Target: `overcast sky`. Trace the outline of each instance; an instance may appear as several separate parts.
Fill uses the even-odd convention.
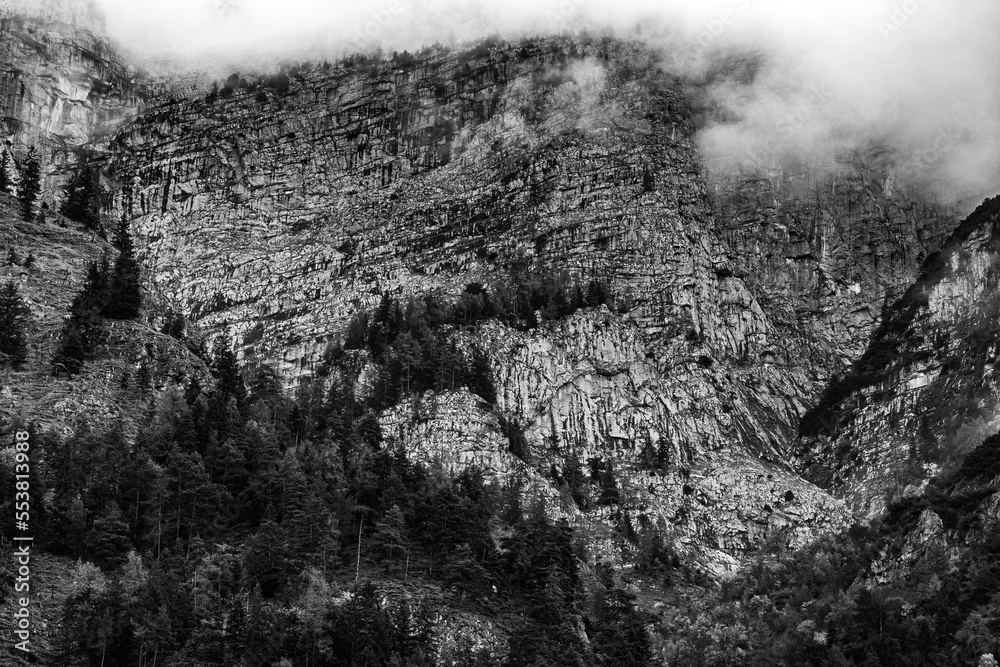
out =
[[[506,37],[581,28],[614,30],[617,34],[642,37],[664,52],[674,67],[693,73],[710,60],[706,54],[738,50],[763,53],[767,65],[751,86],[725,83],[710,91],[715,100],[731,109],[737,121],[710,128],[699,137],[706,156],[714,160],[781,147],[821,161],[868,141],[886,142],[911,161],[905,168],[933,172],[945,198],[955,199],[1000,190],[1000,0],[492,0],[142,0],[98,0],[107,15],[109,31],[135,49],[151,54],[253,51],[334,56],[360,49],[410,50],[438,41],[448,44],[496,33]]]

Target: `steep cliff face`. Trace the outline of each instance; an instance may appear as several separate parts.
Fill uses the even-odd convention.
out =
[[[551,39],[398,55],[388,62],[354,57],[334,65],[301,65],[247,82],[237,75],[203,95],[149,95],[169,88],[142,81],[85,23],[52,5],[49,18],[8,17],[10,62],[33,64],[11,72],[4,96],[15,146],[38,142],[59,166],[78,145],[101,153],[111,215],[132,219],[152,292],[212,333],[229,332],[246,364],[274,363],[290,385],[314,372],[328,344],[342,335],[352,315],[375,304],[382,293],[457,295],[470,282],[494,288],[525,267],[568,272],[576,281],[600,280],[615,294],[619,312],[591,308],[527,332],[491,322],[474,333],[488,351],[499,394],[496,406],[485,406],[463,393],[418,398],[383,415],[383,427],[404,442],[414,458],[481,464],[503,478],[524,477],[537,492],[599,534],[624,515],[645,530],[657,532],[717,573],[732,568],[738,556],[779,531],[791,545],[844,524],[845,507],[792,472],[786,454],[799,420],[829,377],[859,354],[882,302],[909,279],[920,255],[937,247],[948,215],[897,199],[878,178],[849,178],[810,200],[794,177],[705,185],[682,86],[645,47],[611,40]],[[554,479],[569,462],[612,461],[622,490],[620,506],[566,504]],[[521,433],[533,456],[527,462],[510,452],[510,428]],[[655,447],[665,462],[654,470],[640,460],[643,448]]]
[[[795,547],[844,524],[844,506],[779,465],[765,463],[745,449],[738,425],[741,414],[722,422],[713,383],[724,383],[724,375],[704,377],[694,370],[699,364],[670,373],[647,356],[638,327],[603,309],[579,312],[571,318],[525,334],[495,323],[476,332],[477,343],[489,350],[498,390],[496,410],[469,394],[427,396],[394,409],[383,420],[383,433],[396,439],[420,461],[441,463],[455,470],[472,464],[503,480],[520,480],[526,498],[543,498],[557,514],[571,519],[591,535],[591,548],[615,562],[630,559],[633,549],[607,529],[623,530],[625,521],[641,534],[661,536],[683,556],[683,562],[704,567],[715,576],[738,567],[738,558],[768,537],[782,536],[786,543]],[[603,502],[603,483],[592,466],[612,463],[619,502]],[[573,460],[580,462],[589,481],[575,499],[563,481]],[[498,418],[523,433],[526,452],[515,456]],[[643,450],[659,452],[658,466],[644,461]],[[763,422],[759,414],[741,417]]]
[[[1000,321],[1000,296],[997,292],[1000,261],[1000,199],[989,200],[964,221],[939,252],[928,257],[916,282],[886,311],[864,355],[851,370],[828,387],[818,406],[803,418],[799,455],[811,478],[845,496],[869,515],[880,513],[887,502],[903,494],[916,495],[921,480],[954,466],[998,429],[995,331]]]
[[[667,272],[694,276],[708,269],[719,249],[685,240],[683,254],[668,245],[688,220],[708,216],[700,181],[692,152],[685,138],[682,100],[663,75],[646,79],[624,70],[642,55],[616,45],[542,43],[458,53],[428,52],[416,60],[303,70],[284,83],[221,94],[207,101],[170,102],[151,109],[116,139],[121,149],[112,166],[123,187],[123,207],[139,217],[159,284],[173,285],[161,267],[196,276],[197,292],[183,295],[199,316],[227,322],[244,334],[255,328],[284,355],[290,371],[306,370],[317,348],[312,344],[351,309],[373,302],[372,290],[400,287],[462,289],[461,279],[487,276],[516,260],[565,265],[584,277],[602,277],[634,303],[634,310],[651,331],[681,320],[700,334],[712,305],[695,293],[701,280],[662,294]],[[272,276],[276,288],[263,304],[240,274],[237,262]],[[656,173],[668,175],[672,182],[654,184]],[[329,312],[329,304],[350,304],[340,312]],[[288,323],[269,323],[280,310]],[[307,299],[310,303],[296,314],[288,312]],[[750,321],[750,336],[764,325]],[[646,118],[656,108],[664,118]]]
[[[809,336],[780,333],[735,269],[717,233],[695,151],[681,87],[644,47],[608,40],[554,39],[510,45],[486,45],[464,52],[434,50],[385,62],[357,59],[332,66],[305,67],[247,84],[237,78],[202,99],[171,99],[151,107],[113,139],[108,172],[121,192],[116,205],[133,219],[151,279],[164,294],[209,329],[230,331],[247,360],[277,360],[287,379],[310,373],[329,341],[341,335],[352,314],[375,303],[381,294],[459,293],[467,283],[498,284],[518,265],[567,270],[578,280],[601,279],[627,308],[628,316],[593,311],[530,336],[502,326],[485,329],[500,393],[499,413],[522,426],[533,449],[553,455],[533,463],[538,471],[565,464],[565,457],[614,459],[632,492],[626,507],[679,540],[709,547],[712,567],[731,568],[732,556],[752,547],[777,527],[790,527],[790,534],[839,525],[846,515],[838,504],[795,477],[784,462],[783,449],[819,380],[808,369]],[[671,452],[670,475],[656,476],[635,468],[641,443],[662,438]],[[496,464],[508,472],[519,466],[493,440],[466,434],[476,448],[498,452]],[[445,421],[497,432],[473,405],[466,416]]]
[[[105,17],[94,0],[1,0],[0,5],[0,13],[11,16],[26,17],[45,22],[48,26],[59,25],[87,31],[97,34],[105,34]]]
[[[104,20],[94,3],[75,0],[9,0],[0,4],[0,98],[3,141],[0,150],[9,153],[12,176],[29,146],[36,146],[43,173],[41,200],[59,208],[64,180],[80,159],[94,159],[109,136],[128,119],[136,115],[146,96],[146,86],[132,65],[103,35]],[[144,366],[155,386],[180,373],[208,374],[203,364],[182,344],[151,329],[147,323],[111,323],[108,341],[100,357],[81,378],[53,378],[50,365],[72,298],[84,281],[89,263],[114,252],[110,243],[51,215],[32,221],[20,221],[15,202],[8,192],[0,193],[0,216],[3,220],[0,244],[7,260],[0,270],[0,278],[16,281],[32,312],[28,363],[23,369],[5,374],[0,391],[0,409],[55,430],[71,429],[83,421],[106,425],[122,419],[129,425],[136,407],[122,397],[122,389],[134,385],[139,369]],[[154,296],[148,302],[154,312],[156,301]]]
[[[776,324],[788,337],[806,336],[813,342],[808,349],[810,370],[827,378],[842,372],[864,352],[885,304],[896,301],[916,278],[922,260],[939,249],[960,219],[958,214],[923,198],[919,190],[895,183],[892,166],[877,151],[870,155],[858,154],[836,166],[833,174],[803,166],[750,171],[740,176],[709,176],[718,234],[732,252],[733,265]]]
[[[65,167],[78,161],[77,151],[82,148],[95,149],[128,119],[136,114],[145,96],[145,88],[135,70],[99,31],[103,29],[103,19],[92,4],[79,2],[19,1],[0,7],[0,104],[2,108],[2,131],[8,147],[14,151],[15,158],[29,146],[38,146],[46,181],[43,197],[51,202],[65,174]]]

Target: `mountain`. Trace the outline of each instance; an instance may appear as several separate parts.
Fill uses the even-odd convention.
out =
[[[302,516],[335,516],[339,571],[326,577],[302,568],[284,578],[258,573],[258,591],[233,575],[232,604],[290,610],[310,595],[333,596],[324,586],[357,584],[369,538],[386,556],[385,585],[407,587],[409,550],[401,582],[390,572],[404,533],[439,535],[416,507],[478,508],[477,475],[504,494],[503,511],[487,511],[488,535],[452,545],[483,553],[436,569],[438,546],[416,549],[424,588],[442,596],[476,562],[518,593],[500,603],[472,585],[448,603],[469,636],[507,641],[532,596],[562,591],[576,615],[562,630],[599,647],[601,604],[584,614],[593,590],[611,596],[624,573],[648,610],[688,594],[661,581],[697,585],[746,575],[746,564],[763,553],[816,554],[860,518],[888,517],[901,532],[846,583],[893,579],[914,565],[892,550],[905,542],[945,544],[936,489],[967,488],[961,462],[996,430],[992,380],[997,200],[987,202],[964,222],[895,179],[892,161],[876,147],[823,172],[788,163],[723,175],[702,164],[696,134],[711,118],[693,104],[698,84],[672,73],[648,45],[604,37],[547,37],[317,62],[288,64],[267,72],[237,72],[213,84],[152,74],[102,36],[102,19],[88,3],[56,2],[11,5],[0,22],[7,151],[18,173],[29,145],[40,148],[47,217],[15,222],[13,197],[0,192],[4,245],[37,264],[7,263],[34,316],[29,362],[4,378],[5,425],[31,423],[53,461],[60,447],[99,451],[85,482],[53,481],[45,510],[92,535],[113,526],[140,555],[138,564],[195,554],[207,568],[292,568],[293,558],[263,566],[262,543],[303,529]],[[51,362],[91,262],[118,257],[123,242],[102,239],[122,219],[135,245],[145,291],[140,317],[105,320],[110,334],[77,376],[53,376]],[[90,230],[58,213],[84,167],[98,174],[102,224]],[[577,538],[572,566],[538,557],[557,574],[528,576],[502,558],[553,541],[564,555],[573,549],[558,521]],[[123,555],[51,539],[56,553],[94,558],[109,572],[126,567]],[[172,482],[177,487],[176,514],[162,527]],[[287,538],[289,549],[326,542],[310,536]],[[113,463],[114,489],[93,490]],[[185,491],[181,471],[201,485]]]
[[[681,83],[658,67],[654,54],[638,45],[602,40],[553,39],[479,46],[463,52],[434,49],[385,61],[350,60],[333,65],[306,65],[249,81],[237,74],[202,98],[173,98],[150,106],[113,139],[107,165],[116,208],[132,219],[149,277],[170,301],[204,327],[227,331],[248,362],[274,360],[287,382],[316,371],[330,342],[343,337],[352,316],[376,306],[385,292],[403,299],[432,293],[458,298],[478,284],[491,296],[526,272],[556,274],[581,287],[598,280],[613,296],[619,312],[585,309],[566,322],[544,322],[528,335],[498,324],[485,327],[491,367],[498,380],[498,402],[488,415],[459,396],[439,396],[439,409],[459,414],[421,430],[421,440],[458,422],[493,432],[466,455],[491,458],[497,472],[506,476],[523,465],[505,450],[496,420],[518,425],[542,473],[563,468],[567,460],[614,459],[630,511],[689,550],[707,552],[713,568],[734,566],[728,556],[754,547],[772,528],[790,527],[793,542],[840,514],[836,503],[800,481],[784,462],[782,448],[815,381],[796,360],[807,357],[808,335],[784,337],[736,271],[719,237],[693,147]],[[635,469],[645,441],[665,450],[671,463],[661,475]],[[723,497],[722,487],[740,487],[740,501]]]
[[[428,293],[458,298],[479,284],[489,296],[527,272],[552,274],[583,287],[596,280],[615,296],[612,312],[586,308],[566,322],[547,322],[527,333],[497,322],[488,326],[490,366],[499,379],[497,403],[484,412],[460,395],[438,397],[437,404],[489,434],[468,436],[467,452],[441,443],[424,454],[488,458],[500,476],[523,470],[544,476],[574,460],[613,459],[626,490],[626,509],[718,572],[778,528],[795,544],[847,518],[836,502],[796,476],[785,454],[798,420],[828,376],[843,368],[872,328],[874,307],[909,279],[920,255],[933,248],[948,216],[929,206],[889,199],[878,170],[824,185],[807,173],[730,180],[709,190],[691,140],[696,129],[681,80],[662,69],[655,53],[638,44],[569,38],[483,44],[458,52],[435,48],[382,61],[365,59],[288,67],[275,74],[234,76],[201,95],[151,94],[170,86],[143,78],[101,39],[73,25],[61,5],[46,19],[71,36],[64,47],[20,59],[38,108],[76,107],[51,117],[81,119],[61,125],[27,112],[15,145],[44,140],[66,147],[85,147],[103,167],[108,216],[130,218],[150,284],[166,306],[184,314],[208,334],[227,332],[247,366],[273,363],[289,388],[316,372],[330,343],[342,339],[353,316],[376,305],[386,291],[402,300]],[[512,425],[533,453],[531,467],[506,450],[501,424]],[[640,468],[642,446],[658,448],[670,463],[658,471]],[[19,16],[10,24],[23,41],[38,18]],[[424,441],[453,423],[447,419],[420,430]],[[77,82],[75,91],[44,85],[52,79]],[[815,189],[815,204],[802,204],[801,194]],[[43,73],[81,61],[55,78]],[[409,428],[387,418],[405,439]]]
[[[135,68],[102,34],[104,19],[93,4],[76,1],[47,2],[20,1],[9,3],[2,14],[0,56],[4,71],[2,87],[4,133],[7,143],[18,148],[34,145],[44,148],[48,189],[53,193],[61,182],[53,175],[77,161],[76,150],[100,144],[126,120],[136,114],[147,94]]]
[[[849,498],[867,515],[878,515],[891,500],[918,492],[928,479],[957,465],[996,431],[993,368],[993,337],[997,306],[995,266],[997,259],[996,233],[1000,201],[988,200],[960,225],[941,250],[927,257],[917,281],[896,301],[887,307],[864,355],[843,375],[829,385],[819,403],[802,419],[799,452],[809,477]]]

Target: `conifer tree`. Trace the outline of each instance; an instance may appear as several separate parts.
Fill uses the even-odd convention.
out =
[[[620,495],[616,477],[614,470],[613,462],[609,460],[606,465],[600,476],[600,482],[601,490],[599,500],[599,504],[604,505],[612,505],[620,503]]]
[[[5,150],[0,153],[0,193],[9,194],[10,192],[11,181],[9,173],[9,166],[10,162],[8,153]]]
[[[140,363],[135,379],[136,390],[140,396],[144,396],[148,393],[152,383],[152,375],[148,364],[144,358]]]
[[[134,248],[127,221],[123,218],[120,222],[116,233],[115,244],[119,251],[108,288],[108,297],[102,309],[102,315],[112,319],[131,319],[137,317],[142,304],[142,294],[140,282],[140,269],[134,254]]]
[[[247,393],[239,363],[234,352],[229,338],[224,334],[214,341],[212,351],[211,370],[216,379],[217,390],[225,397],[236,398],[238,405],[242,406],[246,399]]]
[[[34,212],[34,206],[40,191],[40,165],[35,147],[32,146],[26,156],[21,172],[21,176],[18,191],[18,197],[20,204],[20,211],[22,219],[26,221],[32,221]]]
[[[513,633],[510,642],[510,651],[506,665],[513,667],[544,665],[576,667],[587,663],[587,650],[574,626],[574,610],[566,590],[570,585],[564,573],[554,563],[549,569],[542,589],[529,613],[530,621]]]
[[[243,571],[249,585],[258,586],[264,597],[271,597],[286,581],[290,574],[289,570],[290,562],[286,536],[281,525],[271,520],[265,520],[260,526],[257,531],[246,543],[243,556]]]
[[[113,568],[125,562],[127,554],[132,545],[127,536],[129,531],[127,523],[123,520],[120,509],[116,503],[110,502],[105,508],[102,514],[94,521],[92,529],[88,532],[87,549],[90,556],[101,566],[105,568]]]
[[[391,566],[393,561],[404,556],[408,550],[409,544],[406,534],[406,528],[405,519],[401,510],[398,505],[393,505],[383,518],[377,522],[373,540],[375,552],[385,565],[386,572],[391,572]]]
[[[599,659],[599,663],[624,667],[646,667],[653,664],[652,651],[644,620],[640,612],[635,610],[635,596],[615,586],[612,568],[604,562],[597,565],[597,575],[604,589],[596,595],[594,620],[589,634],[592,649]]]
[[[7,360],[15,367],[22,365],[27,357],[27,342],[26,331],[31,319],[31,312],[21,295],[16,284],[12,281],[8,281],[0,289],[0,354],[6,355]]]
[[[98,230],[100,226],[100,192],[99,175],[96,169],[88,165],[75,172],[65,187],[66,197],[61,207],[62,214],[74,221],[82,223],[89,229]]]
[[[80,371],[84,362],[94,357],[100,344],[105,340],[107,333],[101,314],[101,309],[107,298],[109,266],[105,257],[100,264],[95,262],[90,265],[87,281],[79,294],[75,297],[71,306],[71,314],[64,324],[59,349],[53,360],[53,371],[57,373],[63,371],[76,374]]]
[[[447,582],[458,587],[463,591],[480,592],[489,584],[489,576],[486,569],[482,566],[468,543],[462,543],[457,546],[443,569],[444,576]]]

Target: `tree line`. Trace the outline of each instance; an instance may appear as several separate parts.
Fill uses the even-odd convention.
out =
[[[17,179],[11,178],[12,165],[9,152],[5,150],[0,151],[0,193],[9,194],[13,187],[16,192],[19,212],[23,220],[30,221],[34,219],[34,206],[41,189],[41,168],[38,153],[35,147],[31,146],[16,167]]]
[[[24,427],[31,433],[36,547],[93,563],[78,566],[77,583],[61,611],[55,658],[65,665],[153,664],[290,665],[434,665],[434,631],[442,605],[502,616],[513,622],[506,654],[493,654],[462,642],[447,648],[458,665],[647,665],[651,657],[644,619],[610,569],[591,577],[582,568],[585,546],[566,523],[549,521],[542,505],[525,504],[518,479],[490,483],[481,471],[470,469],[454,477],[432,464],[415,464],[380,429],[373,406],[351,399],[339,384],[322,379],[304,382],[292,398],[282,391],[278,376],[266,367],[247,376],[227,340],[219,339],[210,356],[211,382],[196,378],[169,388],[152,400],[134,438],[126,438],[123,427],[85,428],[65,437],[22,423],[5,423],[4,431]],[[435,582],[446,598],[423,594],[400,596],[382,589],[391,581],[407,590],[407,582]],[[13,503],[5,468],[0,510]]]
[[[136,258],[128,222],[122,218],[117,228],[114,242],[118,253],[113,266],[107,256],[90,264],[83,288],[74,298],[71,304],[70,313],[63,326],[57,351],[52,361],[53,373],[80,373],[85,362],[94,358],[107,337],[106,319],[123,320],[139,317],[143,301],[140,267]]]

